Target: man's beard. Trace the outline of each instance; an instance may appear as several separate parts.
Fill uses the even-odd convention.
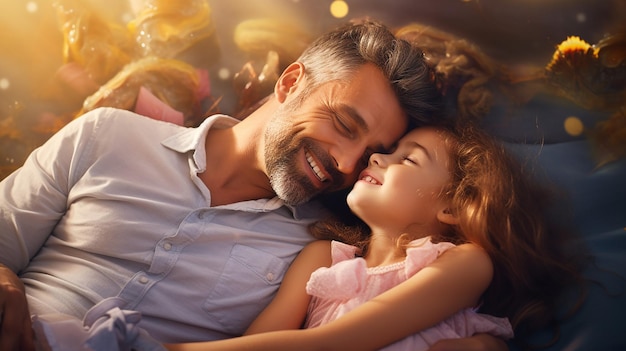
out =
[[[298,128],[290,122],[302,101],[296,100],[283,105],[269,123],[265,131],[265,147],[264,154],[267,173],[271,187],[279,198],[289,205],[298,205],[306,202],[322,192],[328,190],[334,191],[342,187],[345,181],[345,176],[337,169],[329,155],[310,139],[297,137]],[[317,161],[327,172],[333,184],[321,189],[314,184],[307,174],[300,171],[297,163],[301,162],[299,156],[301,150],[307,151],[317,156]]]
[[[270,184],[277,195],[280,198],[286,203],[292,205],[297,205],[308,201],[321,191],[311,181],[307,175],[298,171],[297,163],[299,162],[298,154],[302,148],[307,149],[307,143],[302,140],[294,140],[292,134],[285,135],[285,131],[281,132],[275,131],[273,132],[266,132],[265,159]],[[286,133],[291,133],[290,128]]]

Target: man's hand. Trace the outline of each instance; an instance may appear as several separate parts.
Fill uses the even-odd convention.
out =
[[[433,345],[428,351],[508,351],[508,346],[502,339],[488,334],[477,334],[471,337],[459,339],[451,339],[441,340]]]
[[[0,351],[13,351],[17,350],[30,351],[34,351],[34,337],[24,287],[18,276],[5,266],[0,265]]]

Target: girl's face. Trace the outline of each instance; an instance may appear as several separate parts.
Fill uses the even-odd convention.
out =
[[[398,142],[397,147],[391,154],[373,154],[367,167],[360,175],[353,189],[346,199],[352,211],[373,229],[378,228],[403,231],[419,228],[429,231],[438,229],[437,212],[445,210],[448,204],[440,195],[441,190],[450,180],[449,154],[444,131],[430,127],[423,127],[411,131]]]

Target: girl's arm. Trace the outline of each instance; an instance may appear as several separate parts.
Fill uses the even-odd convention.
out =
[[[245,335],[279,330],[300,329],[305,319],[310,297],[306,292],[306,285],[313,271],[321,267],[327,267],[331,265],[331,245],[329,241],[321,240],[312,242],[306,246],[292,263],[287,272],[274,299],[263,311],[248,328]]]
[[[170,350],[255,350],[344,350],[350,349],[361,350],[377,350],[391,343],[432,326],[464,308],[475,306],[492,279],[493,269],[491,261],[483,250],[473,244],[465,244],[449,250],[429,266],[424,268],[408,280],[373,299],[331,323],[316,328],[301,330],[289,330],[258,334],[216,342],[187,344]]]

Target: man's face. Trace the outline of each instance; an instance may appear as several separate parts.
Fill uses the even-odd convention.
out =
[[[360,172],[366,165],[371,153],[388,149],[401,137],[408,125],[408,120],[387,80],[375,65],[367,64],[357,70],[349,81],[335,81],[323,84],[298,102],[298,93],[289,95],[268,125],[265,134],[265,160],[267,173],[274,190],[281,199],[290,204],[302,203],[323,192],[334,191],[351,186]]]

